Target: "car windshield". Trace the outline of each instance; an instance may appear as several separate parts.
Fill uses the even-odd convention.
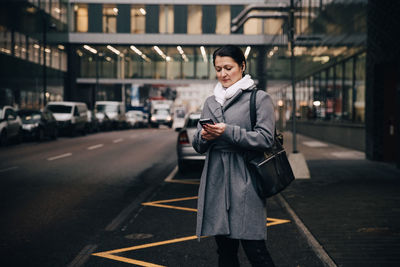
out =
[[[118,106],[116,105],[97,104],[96,107],[97,111],[100,112],[118,112]]]
[[[20,111],[18,113],[21,118],[23,122],[27,122],[38,121],[41,119],[41,115],[40,112],[34,111]]]
[[[169,115],[169,110],[165,109],[156,109],[155,112],[156,114],[163,115]]]
[[[72,108],[71,106],[59,105],[49,105],[48,104],[47,109],[53,112],[54,113],[69,113],[67,114],[71,113]]]
[[[185,116],[185,111],[183,110],[176,110],[176,118],[184,118]]]

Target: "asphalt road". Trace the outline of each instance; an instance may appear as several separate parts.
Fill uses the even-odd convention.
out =
[[[169,129],[136,129],[122,131],[108,132],[73,138],[60,138],[56,141],[37,143],[25,143],[0,149],[0,262],[0,266],[66,266],[72,262],[87,244],[95,242],[96,238],[119,227],[124,219],[124,213],[140,205],[141,198],[155,190],[160,183],[176,166],[176,154],[175,149],[177,133]]]

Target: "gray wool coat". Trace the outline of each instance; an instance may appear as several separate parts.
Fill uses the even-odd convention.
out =
[[[201,138],[201,127],[199,123],[192,144],[195,150],[200,153],[206,153],[205,163],[201,178],[198,196],[198,208],[196,234],[199,238],[205,236],[226,235],[230,238],[236,239],[257,240],[266,239],[266,203],[258,197],[253,186],[244,158],[245,153],[252,150],[262,150],[272,146],[274,138],[275,123],[273,103],[270,96],[263,91],[258,91],[256,101],[257,120],[253,131],[251,127],[249,105],[251,91],[254,87],[239,89],[234,96],[225,102],[222,107],[213,96],[208,97],[204,105],[201,118],[210,118],[215,122],[223,122],[227,125],[224,133],[215,140],[208,141]]]

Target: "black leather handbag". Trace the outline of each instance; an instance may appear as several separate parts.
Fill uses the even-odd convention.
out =
[[[283,147],[283,138],[282,134],[277,134],[276,130],[275,128],[274,139],[274,143],[272,147],[262,152],[251,151],[247,156],[247,162],[248,168],[251,173],[251,177],[253,185],[259,197],[263,199],[270,197],[277,194],[286,188],[295,178],[287,157],[286,153]],[[256,121],[256,94],[257,90],[256,89],[252,91],[250,99],[250,116],[252,128],[254,128]]]

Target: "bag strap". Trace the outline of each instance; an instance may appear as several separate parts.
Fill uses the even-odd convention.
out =
[[[251,124],[251,128],[253,131],[256,123],[256,96],[258,89],[256,88],[251,91],[250,102],[250,116]],[[274,133],[274,134],[275,139],[278,135],[275,126]],[[283,140],[281,141],[280,139],[280,143],[283,144]]]
[[[253,130],[256,123],[256,96],[258,89],[256,88],[251,91],[250,102],[250,111],[251,129]]]

